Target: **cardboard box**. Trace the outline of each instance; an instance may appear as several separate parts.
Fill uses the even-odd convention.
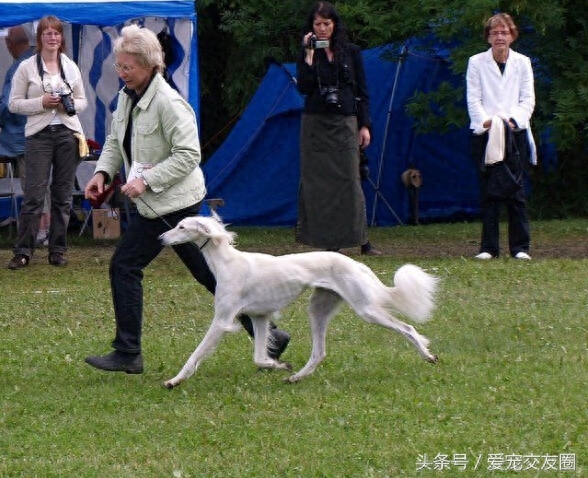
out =
[[[115,239],[120,237],[121,232],[119,208],[110,209],[112,208],[103,208],[101,209],[93,209],[92,211],[93,239]]]

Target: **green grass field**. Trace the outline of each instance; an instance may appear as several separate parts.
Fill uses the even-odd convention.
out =
[[[491,476],[588,477],[588,423],[586,405],[588,374],[588,220],[532,222],[533,262],[503,258],[487,262],[474,261],[480,225],[473,223],[371,229],[371,240],[387,254],[383,257],[355,257],[370,266],[386,284],[400,264],[414,262],[442,278],[438,307],[431,321],[415,327],[431,340],[431,350],[440,356],[438,365],[427,364],[403,337],[360,321],[346,306],[329,327],[327,358],[313,376],[293,385],[283,383],[284,371],[259,372],[252,362],[253,347],[245,332],[225,336],[219,348],[188,381],[170,392],[161,383],[175,375],[205,333],[213,313],[212,297],[192,279],[171,250],[166,250],[145,272],[144,349],[146,373],[136,376],[96,371],[84,363],[85,355],[109,352],[114,330],[107,269],[113,244],[72,237],[68,268],[49,267],[43,250],[29,268],[17,272],[4,269],[11,256],[8,240],[2,239],[0,253],[0,477],[173,477],[478,477]],[[306,362],[311,348],[306,313],[306,295],[282,312],[281,325],[293,335],[285,357],[297,370]],[[292,229],[235,228],[241,249],[280,253],[296,251]]]

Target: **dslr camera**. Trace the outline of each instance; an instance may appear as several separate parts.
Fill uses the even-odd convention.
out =
[[[330,40],[321,40],[317,39],[316,35],[312,35],[309,40],[309,45],[311,49],[322,49],[329,48],[330,44]]]
[[[71,93],[61,93],[60,95],[60,99],[65,111],[66,112],[68,116],[73,116],[77,113],[76,112],[73,99]]]
[[[325,103],[328,107],[335,108],[339,107],[339,91],[337,86],[321,86],[320,89],[321,96],[324,98]]]

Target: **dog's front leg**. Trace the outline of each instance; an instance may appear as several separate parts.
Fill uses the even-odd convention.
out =
[[[189,358],[178,374],[173,378],[165,382],[164,385],[166,388],[171,389],[178,385],[183,381],[187,379],[196,371],[202,360],[213,352],[218,345],[223,335],[227,331],[233,331],[234,327],[223,326],[220,322],[215,319],[201,342]]]
[[[268,316],[262,316],[260,317],[252,317],[252,321],[254,334],[254,363],[260,368],[283,369],[288,370],[290,369],[290,365],[286,363],[277,361],[269,357],[268,354],[269,326],[270,320]]]

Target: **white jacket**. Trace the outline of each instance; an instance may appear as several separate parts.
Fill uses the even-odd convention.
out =
[[[520,129],[527,129],[531,153],[530,163],[536,164],[536,149],[530,123],[535,104],[534,78],[530,58],[510,49],[503,75],[500,70],[492,55],[492,49],[486,51],[475,55],[469,58],[466,76],[467,86],[467,106],[471,122],[470,127],[475,134],[482,134],[488,130],[482,126],[484,122],[496,115],[501,117],[514,119]]]
[[[64,125],[74,131],[82,133],[82,127],[78,115],[69,116],[61,109],[51,110],[43,108],[42,100],[45,90],[36,62],[37,55],[33,55],[20,64],[13,77],[9,103],[9,110],[14,113],[28,116],[24,132],[26,137],[32,136],[50,124],[56,113]],[[81,112],[87,107],[87,103],[80,71],[76,64],[65,55],[61,53],[61,62],[66,79],[72,90],[75,108],[77,113]],[[50,76],[43,61],[42,65],[47,77]]]

